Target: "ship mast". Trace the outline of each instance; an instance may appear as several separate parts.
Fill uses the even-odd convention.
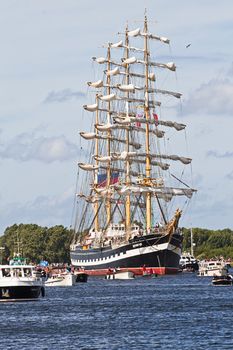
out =
[[[149,121],[150,117],[149,108],[148,93],[149,84],[148,77],[149,72],[148,65],[148,59],[149,55],[148,48],[148,39],[147,32],[148,34],[147,16],[145,16],[144,25],[144,31],[146,35],[145,34],[144,41],[144,45],[145,53],[144,51],[145,71],[145,116],[147,121]],[[146,177],[145,181],[147,183],[145,184],[150,183],[151,171],[150,149],[149,130],[149,123],[146,123],[146,170]],[[151,227],[151,193],[147,192],[146,195],[146,228],[148,232],[150,231]]]
[[[125,206],[125,220],[126,240],[130,239],[129,238],[130,234],[131,223],[130,208],[131,203],[130,202],[130,195],[129,193],[126,197]],[[126,176],[125,178],[126,182],[126,186],[130,185],[131,180],[130,177],[130,165],[129,158],[127,158],[126,165]],[[126,50],[125,48],[126,59],[129,58],[129,48],[128,29],[128,25],[126,27],[125,38],[125,42]],[[129,129],[126,129],[126,151],[128,154],[129,150]],[[126,73],[126,85],[130,84],[129,83],[129,65],[127,64],[125,69]],[[129,108],[129,104],[130,103],[126,102],[127,114],[127,118],[128,116]],[[129,92],[126,92],[126,97],[129,98]]]
[[[99,206],[98,200],[94,205],[94,212],[95,218],[94,220],[95,232],[98,232],[99,230],[99,218],[98,214]],[[95,122],[97,126],[99,122],[98,99],[98,94],[96,94],[96,102],[97,106]],[[96,137],[95,142],[95,155],[98,157],[99,153],[99,141],[98,137]],[[95,172],[95,177],[94,186],[97,187],[98,185],[98,168]],[[99,164],[98,158],[97,159],[96,157],[95,165],[98,166]],[[96,136],[98,136],[98,129],[96,129]]]
[[[177,210],[173,219],[169,221],[164,216],[160,200],[167,202],[171,201],[174,196],[185,196],[190,199],[195,190],[181,182],[186,188],[165,186],[164,182],[159,179],[152,179],[152,167],[164,171],[168,170],[170,165],[162,160],[178,161],[185,165],[190,164],[192,159],[174,154],[162,154],[154,141],[154,135],[158,138],[162,138],[166,131],[160,130],[160,126],[173,128],[177,131],[183,130],[186,125],[167,120],[155,120],[149,111],[161,105],[156,96],[156,101],[148,96],[161,94],[181,98],[181,93],[153,88],[151,82],[155,81],[155,75],[150,67],[158,67],[158,71],[163,68],[174,72],[177,68],[173,62],[164,63],[151,61],[149,44],[149,40],[155,40],[169,45],[169,39],[149,33],[147,17],[145,13],[143,33],[139,28],[129,31],[127,24],[125,31],[125,40],[114,43],[109,43],[107,47],[107,57],[93,57],[93,60],[100,64],[104,64],[106,77],[95,82],[88,82],[89,86],[96,89],[103,88],[100,93],[96,93],[96,104],[84,105],[84,109],[90,112],[95,112],[95,132],[79,132],[85,140],[95,140],[95,164],[78,163],[79,167],[85,171],[94,171],[94,185],[90,196],[80,193],[80,197],[93,205],[95,216],[91,224],[95,226],[95,233],[103,229],[106,233],[106,239],[115,233],[102,227],[105,223],[108,229],[108,225],[121,215],[126,229],[117,235],[123,240],[129,240],[132,227],[132,222],[135,216],[140,219],[140,212],[136,212],[141,204],[145,204],[146,212],[142,211],[145,222],[145,229],[144,234],[150,233],[152,225],[152,199],[156,198],[166,226],[166,232],[172,234],[176,230],[182,211]],[[144,42],[143,48],[130,46],[130,37],[142,37]],[[124,49],[124,54],[121,60],[112,58],[111,49]],[[98,182],[98,169],[105,169],[104,176],[101,186]],[[137,104],[143,104],[144,112],[143,118],[137,114]],[[143,65],[143,74],[130,67],[135,63],[138,70],[138,64]],[[125,214],[118,205],[121,198],[125,201]],[[124,181],[118,181],[119,173],[124,174]],[[99,213],[102,204],[104,202],[103,218]],[[131,57],[131,51],[136,51],[136,57]],[[141,78],[139,85],[135,85],[138,80],[133,78]],[[119,80],[123,74],[124,77],[119,85]],[[114,171],[118,172],[116,180]],[[133,198],[140,198],[135,202]],[[144,201],[139,202],[142,196]],[[115,215],[116,208],[118,211]]]
[[[108,197],[106,202],[106,206],[107,222],[109,225],[111,218],[111,202],[109,197]],[[107,186],[105,186],[109,189],[111,182],[111,161],[108,162],[107,173]],[[107,134],[108,135],[107,144],[107,156],[109,156],[110,158],[111,152],[111,140],[110,142],[111,135],[111,131],[109,130]],[[110,70],[110,61],[111,57],[110,52],[110,44],[108,45],[107,56],[107,61],[108,61],[107,65],[107,69]],[[110,110],[111,104],[109,100],[108,105],[107,122],[109,125],[111,121],[111,117]],[[107,77],[107,86],[108,84],[107,91],[108,95],[110,95],[111,91],[110,83],[111,79],[109,74]]]

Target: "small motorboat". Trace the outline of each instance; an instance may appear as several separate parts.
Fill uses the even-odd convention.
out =
[[[54,274],[49,277],[48,278],[44,283],[44,284],[46,287],[55,286],[55,287],[60,286],[74,286],[76,282],[76,275],[75,275],[71,273],[61,273],[59,274]]]
[[[222,260],[211,260],[209,261],[203,261],[199,263],[199,270],[197,274],[199,276],[209,277],[222,276],[227,276],[228,274],[228,269],[224,261]]]
[[[232,276],[228,274],[229,275],[221,276],[214,276],[214,278],[212,280],[212,284],[215,285],[219,286],[232,285],[233,283],[233,278]]]
[[[195,257],[188,253],[184,253],[181,257],[180,259],[179,266],[181,271],[186,272],[194,272],[199,270],[198,260]]]
[[[34,266],[26,264],[26,259],[17,257],[11,260],[9,265],[0,265],[0,301],[20,301],[33,300],[38,299],[40,296],[45,297],[45,292],[40,272],[36,270]]]
[[[105,274],[105,279],[107,279],[116,280],[114,279],[123,280],[134,279],[135,277],[133,272],[129,271],[110,271],[106,276]]]

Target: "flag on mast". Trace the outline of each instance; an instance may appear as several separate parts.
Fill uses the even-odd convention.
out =
[[[107,174],[105,173],[101,174],[98,174],[97,183],[97,187],[105,187],[107,184]],[[111,174],[110,185],[112,185],[119,182],[119,174],[118,172],[114,172]]]

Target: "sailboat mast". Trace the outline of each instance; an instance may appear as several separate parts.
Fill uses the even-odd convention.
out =
[[[110,223],[111,217],[111,203],[110,198],[107,198],[106,204],[107,222]],[[111,165],[109,160],[108,164],[107,173],[107,188],[109,188],[111,183]],[[110,142],[111,135],[111,131],[109,130],[107,134],[108,134],[107,145],[107,156],[109,156],[110,158],[111,152],[111,140]],[[110,44],[108,45],[107,56],[108,63],[107,65],[107,69],[110,70],[110,61],[111,57],[110,50]],[[108,105],[107,122],[109,125],[111,121],[111,117],[110,110],[111,104],[109,100]],[[109,96],[111,92],[111,90],[110,84],[111,80],[110,75],[108,75],[107,78],[107,83],[108,87],[107,90]]]
[[[190,230],[191,238],[191,255],[194,256],[193,245],[193,235],[192,226]]]
[[[149,64],[148,39],[147,32],[148,34],[147,16],[145,16],[144,25],[144,31],[146,35],[145,34],[144,41],[144,46],[145,52],[144,50],[145,72],[145,114],[146,120],[150,120],[149,106],[148,95],[149,81],[148,77],[149,73]],[[150,147],[149,132],[149,123],[146,123],[146,156],[146,183],[150,183],[151,171]],[[147,231],[150,231],[151,225],[151,193],[148,192],[146,195],[146,227]]]
[[[130,239],[129,238],[131,224],[130,209],[130,204],[131,206],[130,199],[130,195],[129,193],[126,197],[125,208],[125,222],[126,236],[126,240]],[[129,48],[128,29],[128,25],[126,26],[125,39],[125,43],[126,49],[125,51],[126,59],[129,58],[129,51],[128,46]],[[130,164],[129,159],[127,159],[126,164],[126,185],[127,187],[130,183]],[[129,131],[127,128],[126,133],[126,151],[128,154],[129,150]],[[126,85],[130,84],[129,83],[129,66],[127,63],[126,68]],[[127,118],[128,116],[129,108],[129,104],[127,100],[126,104],[127,110]],[[128,100],[129,97],[129,92],[126,92],[126,96]]]
[[[98,232],[99,230],[99,218],[98,216],[99,204],[97,201],[94,205],[94,211],[95,219],[94,224],[95,228],[95,232]],[[98,138],[96,137],[95,141],[95,152],[96,158],[95,165],[98,166],[99,164],[98,158],[99,152],[99,142]],[[97,107],[95,120],[95,124],[98,125],[99,121],[98,100],[98,94],[96,94],[96,101]],[[95,185],[93,186],[97,187],[98,185],[98,168],[95,172],[95,182],[94,180]],[[98,136],[98,129],[96,129],[96,135],[97,137]]]

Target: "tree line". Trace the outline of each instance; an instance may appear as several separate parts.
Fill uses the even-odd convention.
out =
[[[60,225],[48,228],[39,226],[35,224],[19,224],[21,225],[14,224],[13,226],[6,228],[5,232],[0,238],[0,246],[4,248],[1,253],[3,262],[5,262],[14,256],[14,253],[20,253],[23,257],[27,259],[27,262],[38,263],[42,260],[46,260],[50,263],[69,263],[70,261],[69,247],[73,236],[73,231]]]
[[[35,224],[15,224],[5,229],[4,234],[0,238],[0,247],[5,248],[0,251],[1,256],[0,261],[7,262],[19,250],[22,256],[26,258],[28,262],[38,263],[42,260],[46,260],[50,263],[70,263],[70,247],[73,237],[73,230],[66,228],[62,225],[58,225],[49,228],[39,226]],[[229,229],[217,230],[211,230],[199,228],[193,228],[194,255],[200,259],[207,259],[222,256],[225,258],[231,258],[233,261],[233,231]],[[191,239],[190,229],[183,228],[183,251],[190,251]]]
[[[194,252],[195,257],[202,259],[209,259],[215,257],[219,257],[221,256],[225,258],[229,258],[233,260],[233,231],[227,228],[220,230],[213,230],[198,228],[193,228],[192,230],[193,234]],[[191,243],[191,233],[190,229],[183,228],[183,251],[190,251]]]

